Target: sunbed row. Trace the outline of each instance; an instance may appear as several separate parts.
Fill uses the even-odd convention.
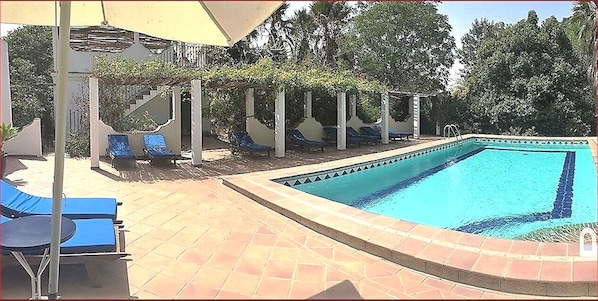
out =
[[[286,131],[286,140],[287,144],[300,147],[308,151],[312,148],[320,149],[323,152],[327,142],[331,143],[335,143],[337,139],[337,127],[323,127],[326,134],[322,141],[316,141],[307,139],[298,129],[290,129]],[[275,149],[272,147],[255,143],[247,131],[233,131],[230,136],[230,141],[234,151],[244,151],[252,153],[266,152],[269,157],[271,152]],[[353,127],[347,127],[347,144],[351,144],[359,146],[364,143],[376,144],[382,140],[382,136],[379,127],[375,128],[365,126],[360,128],[362,133],[357,132]],[[407,132],[396,132],[389,129],[389,138],[394,141],[406,139],[408,142],[410,136],[413,136],[413,133]]]
[[[151,164],[158,160],[163,161],[171,161],[176,165],[176,161],[177,157],[175,153],[167,147],[164,137],[160,134],[144,134],[144,142],[145,146],[143,150],[145,156],[149,157]],[[132,152],[127,135],[123,134],[112,134],[108,136],[108,147],[106,150],[107,156],[111,157],[111,165],[114,166],[115,160],[128,161],[134,161],[137,159],[136,155]]]
[[[62,200],[63,216],[73,220],[76,226],[75,235],[61,244],[61,264],[85,264],[91,284],[95,287],[101,286],[95,263],[114,260],[128,256],[124,249],[124,240],[121,221],[117,220],[117,207],[121,204],[113,198],[71,198],[67,197]],[[52,215],[52,199],[48,197],[40,197],[23,192],[2,179],[1,194],[1,214],[0,222],[4,223],[14,219],[34,215]],[[27,260],[33,263],[39,262],[43,251],[26,253]],[[5,264],[18,264],[12,256],[3,256],[2,259]],[[2,255],[9,254],[3,250]]]

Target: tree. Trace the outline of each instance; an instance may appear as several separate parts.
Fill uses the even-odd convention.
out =
[[[596,3],[591,1],[579,1],[573,5],[573,14],[569,20],[576,29],[576,33],[581,47],[581,54],[584,58],[584,62],[588,68],[588,74],[594,83],[596,75]]]
[[[315,53],[312,41],[314,40],[313,35],[315,31],[315,24],[312,15],[304,8],[295,12],[290,20],[291,24],[291,30],[289,34],[289,44],[291,51],[291,59],[296,62],[301,62],[313,59]]]
[[[443,90],[448,82],[449,71],[454,61],[455,40],[450,34],[451,28],[447,16],[439,14],[435,4],[423,2],[380,2],[360,5],[360,12],[353,20],[353,25],[343,43],[343,54],[354,57],[354,62],[349,62],[357,72],[364,72],[391,87],[405,91],[432,91]]]
[[[462,46],[457,52],[459,60],[463,65],[462,73],[468,73],[477,61],[478,50],[483,42],[487,39],[496,39],[501,32],[505,29],[505,25],[503,22],[495,23],[484,18],[480,20],[476,19],[473,21],[472,28],[461,38]]]
[[[43,145],[52,145],[54,135],[53,106],[53,82],[51,76],[53,69],[52,36],[50,27],[34,26],[23,26],[9,32],[5,38],[8,45],[11,87],[11,95],[13,115],[13,124],[17,127],[22,127],[31,123],[34,118],[41,118]]]
[[[551,136],[581,136],[589,134],[593,130],[592,113],[593,102],[589,87],[585,77],[585,71],[573,49],[572,45],[564,30],[564,26],[553,17],[546,19],[539,27],[537,15],[534,11],[530,11],[527,18],[513,25],[508,26],[494,38],[488,38],[478,47],[476,59],[471,70],[463,79],[463,96],[472,113],[472,123],[476,125],[481,132],[499,134],[535,134]]]
[[[332,67],[336,67],[338,50],[339,50],[339,41],[345,32],[350,21],[351,11],[351,7],[344,1],[336,2],[311,2],[309,9],[314,26],[313,36],[314,42],[314,50],[318,62]]]

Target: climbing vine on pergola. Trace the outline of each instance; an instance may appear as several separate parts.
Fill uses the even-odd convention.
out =
[[[200,79],[204,87],[226,89],[245,89],[249,88],[262,89],[275,89],[281,87],[308,91],[319,90],[334,95],[338,92],[346,92],[350,94],[367,93],[383,93],[387,91],[386,87],[379,82],[354,76],[351,72],[330,69],[310,64],[276,64],[270,59],[263,59],[255,64],[236,66],[220,66],[207,70],[191,69],[178,67],[171,63],[157,60],[138,61],[131,59],[116,59],[98,55],[91,76],[99,79],[102,84],[115,85],[139,85],[176,86],[189,87],[191,80]]]

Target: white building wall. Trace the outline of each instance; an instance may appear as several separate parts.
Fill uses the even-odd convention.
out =
[[[40,157],[42,156],[41,127],[41,121],[39,118],[35,118],[32,123],[24,127],[19,131],[17,136],[5,142],[2,146],[2,150],[9,155],[33,156]]]
[[[1,76],[2,84],[1,88],[2,92],[2,100],[1,98],[2,105],[1,109],[2,111],[0,123],[12,124],[12,118],[11,99],[9,70],[8,55],[8,44],[2,39],[1,57],[2,71]]]
[[[151,100],[141,106],[136,110],[129,115],[133,117],[139,118],[143,117],[144,113],[147,111],[152,119],[157,123],[160,124],[166,123],[170,118],[170,106],[169,99],[159,96],[157,96]]]

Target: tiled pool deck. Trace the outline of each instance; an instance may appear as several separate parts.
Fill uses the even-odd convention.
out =
[[[113,196],[123,203],[118,213],[125,226],[126,251],[131,255],[126,259],[99,265],[102,288],[92,288],[87,281],[84,268],[80,266],[61,266],[60,295],[65,299],[93,298],[100,299],[300,298],[512,298],[536,298],[529,294],[512,294],[450,281],[451,270],[443,267],[454,265],[458,276],[474,278],[500,269],[505,278],[550,279],[550,283],[582,282],[576,289],[577,296],[595,296],[596,261],[587,261],[575,255],[575,248],[566,244],[538,244],[507,241],[508,246],[471,235],[450,233],[446,236],[438,229],[396,221],[392,222],[346,207],[341,209],[329,204],[317,209],[309,205],[313,200],[305,199],[306,205],[288,215],[337,239],[358,237],[347,242],[355,248],[323,235],[265,207],[225,186],[215,177],[196,176],[187,172],[194,169],[182,163],[176,168],[157,168],[155,172],[118,171],[101,161],[101,170],[89,170],[89,160],[66,159],[65,191],[67,196]],[[6,178],[24,191],[41,195],[50,195],[54,162],[53,155],[38,159],[9,157],[10,173]],[[271,181],[265,181],[268,174],[278,176],[312,171],[323,167],[304,166],[286,170],[225,177],[227,182],[246,187],[252,193],[275,203],[287,198],[296,199],[296,193],[286,187],[273,189]],[[20,267],[2,264],[2,299],[25,299],[30,295],[28,276]],[[402,265],[368,253],[403,260]],[[546,294],[559,287],[551,285],[537,293]],[[317,224],[342,227],[342,231],[324,228]],[[435,270],[446,270],[446,277],[437,277]],[[321,209],[335,214],[324,218]],[[261,188],[255,185],[261,179],[266,182]],[[284,208],[295,209],[295,204],[284,204]],[[46,290],[47,272],[41,282]],[[346,221],[339,219],[343,215],[352,217]],[[139,181],[126,181],[132,175]],[[373,231],[364,227],[376,224]],[[583,282],[592,280],[594,286]],[[312,220],[303,216],[314,215]],[[343,162],[329,162],[333,165]]]
[[[357,165],[364,162],[384,159],[388,157],[444,144],[447,141],[434,141],[427,144],[321,164],[245,175],[224,177],[224,183],[268,207],[318,232],[354,247],[407,267],[446,279],[481,287],[509,292],[553,296],[596,296],[597,266],[596,258],[579,256],[579,243],[542,243],[493,238],[431,227],[369,213],[349,206],[310,195],[272,181],[273,179],[286,178],[302,174]],[[483,135],[484,138],[504,139],[504,137]],[[588,143],[595,146],[595,140],[589,138]],[[465,139],[474,136],[466,134]],[[562,138],[558,140],[576,140]]]

